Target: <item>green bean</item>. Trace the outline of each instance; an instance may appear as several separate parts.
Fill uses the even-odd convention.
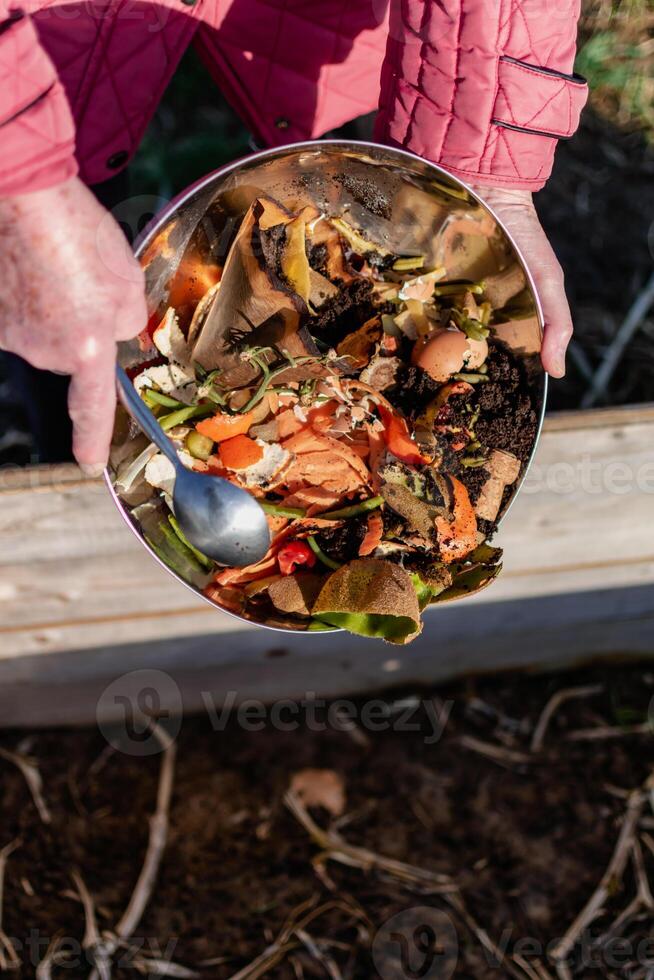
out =
[[[159,423],[164,431],[168,431],[173,428],[193,418],[212,414],[214,410],[211,405],[198,405],[194,406],[188,406],[163,416],[158,419]]]
[[[422,255],[398,258],[392,265],[392,270],[400,272],[423,268],[425,263],[425,256]]]
[[[360,502],[351,506],[332,511],[326,512],[320,515],[322,519],[344,519],[353,517],[376,509],[382,506],[385,499],[381,496],[376,496]]]
[[[267,502],[261,502],[260,505],[265,513],[275,516],[287,517],[295,519],[304,518],[306,515],[305,511],[298,508],[286,507],[283,505],[274,504]]]
[[[145,388],[143,392],[143,398],[152,408],[152,403],[156,405],[161,405],[166,407],[178,409],[185,407],[185,404],[153,388]]]
[[[341,564],[332,559],[323,552],[315,540],[314,536],[308,536],[307,542],[314,553],[325,566],[333,570],[337,570],[341,568]]]
[[[483,282],[462,282],[460,283],[443,283],[435,287],[434,292],[436,297],[454,295],[467,292],[471,292],[474,295],[479,295],[483,293],[485,288]]]
[[[192,554],[197,560],[202,567],[208,571],[212,570],[214,566],[213,562],[193,545],[188,540],[184,534],[176,518],[171,513],[168,517],[169,522],[178,539]]]
[[[475,372],[458,372],[451,376],[456,380],[463,381],[472,384],[489,381],[488,380],[487,376],[481,373]]]

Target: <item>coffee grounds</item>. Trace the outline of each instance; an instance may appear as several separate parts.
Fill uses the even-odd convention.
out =
[[[466,488],[473,506],[477,503],[484,485],[490,475],[488,470],[483,467],[461,467],[458,478]]]
[[[283,254],[286,243],[286,225],[280,224],[267,229],[256,228],[253,237],[253,248],[256,255],[257,247],[257,239],[266,266],[280,279],[285,280],[281,268]]]
[[[416,366],[405,366],[399,370],[396,384],[384,393],[393,406],[397,408],[408,417],[417,417],[436,396],[442,386],[433,380],[429,374],[421,368]]]
[[[326,244],[310,245],[308,252],[308,258],[310,266],[317,272],[323,275],[327,274],[327,262],[328,252]]]
[[[532,451],[538,427],[538,419],[534,407],[533,391],[521,364],[505,346],[497,342],[491,342],[488,360],[488,382],[478,386],[477,403],[482,410],[475,427],[476,434],[482,444],[489,449],[501,449],[511,452],[523,462],[528,459]]]
[[[316,541],[325,554],[334,559],[345,563],[358,557],[359,549],[367,530],[367,518],[365,514],[357,517],[346,520],[342,526],[324,529],[314,535]]]
[[[389,199],[371,180],[345,173],[340,173],[335,175],[334,179],[343,186],[353,199],[379,217],[390,220],[392,212],[392,206]]]
[[[321,308],[317,316],[312,317],[310,325],[312,334],[317,338],[334,347],[346,336],[378,312],[378,307],[374,303],[372,297],[373,282],[364,278],[358,278],[346,285],[341,284],[338,295],[326,302]]]

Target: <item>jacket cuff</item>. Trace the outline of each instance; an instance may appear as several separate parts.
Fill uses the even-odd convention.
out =
[[[50,59],[39,43],[37,32],[30,18],[18,15],[0,24],[0,146],[0,196],[9,196],[42,189],[66,181],[78,172],[75,158],[75,127],[66,95]]]
[[[437,163],[466,181],[535,191],[542,188],[551,172],[557,140],[574,135],[589,90],[582,76],[567,73],[574,59],[576,24],[574,0],[570,0],[570,10],[556,25],[558,33],[541,40],[537,35],[539,25],[530,24],[529,46],[506,25],[503,2],[495,4],[489,21],[489,9],[473,2],[422,0],[416,5],[422,13],[421,21],[412,22],[413,8],[401,1],[397,6],[382,74],[382,91],[375,135],[379,140],[403,147]],[[537,5],[544,15],[547,5]]]

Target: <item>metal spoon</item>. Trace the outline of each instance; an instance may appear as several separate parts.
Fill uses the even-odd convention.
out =
[[[263,558],[270,546],[270,533],[264,511],[248,492],[219,477],[190,471],[181,463],[173,444],[139,395],[122,367],[117,366],[117,377],[121,396],[131,414],[147,436],[172,463],[176,471],[173,499],[175,515],[184,534],[198,550],[222,565],[240,567],[254,563]]]

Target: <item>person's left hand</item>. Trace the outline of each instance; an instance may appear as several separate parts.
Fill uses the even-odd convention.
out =
[[[545,321],[545,329],[541,356],[544,368],[552,377],[561,378],[565,373],[565,354],[573,332],[572,318],[565,291],[563,272],[538,218],[531,192],[487,186],[474,185],[474,189],[496,213],[514,238],[534,279],[542,304]]]

